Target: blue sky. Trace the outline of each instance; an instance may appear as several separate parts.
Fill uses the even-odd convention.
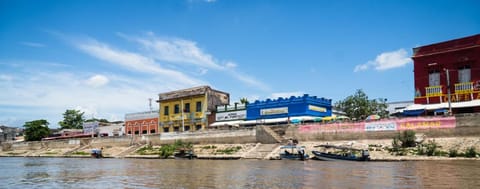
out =
[[[410,58],[414,47],[476,34],[480,32],[480,1],[318,1],[239,1],[227,0],[129,1],[20,1],[0,0],[0,125],[22,126],[26,120],[47,119],[52,127],[56,127],[66,109],[78,109],[84,111],[87,118],[95,117],[113,120],[123,120],[123,114],[149,110],[148,98],[156,99],[158,93],[201,85],[208,85],[231,94],[231,102],[238,101],[242,96],[252,100],[284,96],[309,94],[332,99],[336,102],[352,94],[358,89],[363,89],[370,98],[387,98],[389,102],[413,100],[413,65]]]

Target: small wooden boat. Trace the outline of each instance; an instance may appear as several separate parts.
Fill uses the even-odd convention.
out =
[[[324,149],[324,151],[312,151],[312,154],[314,154],[314,159],[320,160],[333,161],[339,160],[358,161],[366,161],[370,160],[368,150],[359,149],[347,147],[330,145],[317,145],[319,146],[315,146],[315,147]]]
[[[95,158],[101,158],[103,157],[102,152],[102,150],[100,149],[92,149],[91,154],[92,157]]]
[[[177,159],[192,159],[197,158],[197,155],[194,154],[193,150],[187,149],[182,149],[178,150],[178,151],[174,153],[174,158]]]
[[[281,160],[282,159],[301,160],[307,160],[309,157],[309,155],[305,153],[305,147],[303,146],[289,145],[285,145],[287,146],[282,146],[280,147],[281,151],[279,155]]]

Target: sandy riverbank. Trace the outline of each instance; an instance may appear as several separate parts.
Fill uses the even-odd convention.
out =
[[[247,158],[252,159],[275,159],[279,153],[281,144],[271,145],[263,145],[259,143],[248,143],[246,144],[202,144],[194,145],[194,151],[200,158],[209,159],[243,159]],[[302,141],[297,145],[305,146],[307,153],[313,158],[311,151],[314,150],[316,145],[325,144],[348,146],[370,150],[371,159],[375,161],[392,161],[415,160],[480,160],[480,158],[470,158],[456,157],[454,158],[442,156],[427,156],[411,155],[399,156],[393,155],[387,150],[391,147],[392,139],[383,139],[381,140],[365,140],[331,141]],[[89,157],[90,149],[88,145],[77,149],[65,148],[51,148],[32,150],[22,150],[0,151],[0,156],[7,157]],[[447,152],[451,149],[457,149],[459,153],[465,152],[467,148],[474,147],[479,153],[480,149],[480,137],[450,137],[446,138],[425,138],[424,141],[433,140],[438,144],[437,150]],[[125,158],[159,158],[158,155],[141,155],[135,152],[135,151],[143,146],[124,147],[126,146],[104,146],[104,154],[106,157]],[[259,153],[261,147],[264,154]],[[265,149],[266,147],[271,149]]]

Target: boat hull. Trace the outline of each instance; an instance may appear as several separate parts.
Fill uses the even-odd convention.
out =
[[[350,161],[368,161],[370,157],[366,156],[357,157],[353,156],[344,156],[336,154],[332,154],[316,151],[312,151],[312,152],[317,160],[332,161],[343,161],[341,160]]]

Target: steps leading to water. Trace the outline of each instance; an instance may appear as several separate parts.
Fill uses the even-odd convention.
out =
[[[273,150],[278,147],[279,144],[262,144],[258,143],[253,149],[248,152],[244,154],[243,159],[265,159],[272,151]]]

